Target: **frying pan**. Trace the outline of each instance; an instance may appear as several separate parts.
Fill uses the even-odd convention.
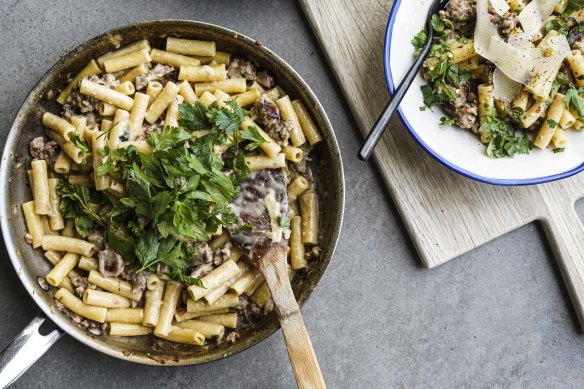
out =
[[[7,138],[0,166],[0,224],[8,253],[18,276],[32,298],[42,311],[0,354],[0,388],[9,385],[40,357],[65,333],[98,351],[124,360],[146,364],[173,366],[199,364],[224,358],[247,349],[273,334],[279,327],[274,312],[241,332],[240,340],[234,344],[223,343],[204,348],[172,343],[148,337],[110,337],[104,334],[92,334],[74,325],[71,320],[55,308],[53,297],[40,286],[38,278],[44,276],[51,269],[40,250],[34,250],[24,240],[26,228],[20,205],[32,198],[27,183],[27,168],[30,162],[28,143],[35,137],[43,135],[41,116],[45,111],[60,112],[60,106],[48,97],[65,86],[67,79],[81,70],[90,59],[138,40],[148,39],[154,47],[162,47],[167,36],[216,41],[218,49],[231,52],[235,56],[249,56],[270,72],[291,97],[302,99],[323,134],[325,141],[316,147],[311,165],[319,193],[320,211],[319,220],[322,255],[307,272],[302,272],[295,277],[293,287],[300,306],[308,299],[330,262],[339,236],[344,208],[344,178],[340,153],[332,127],[322,107],[314,94],[298,74],[280,58],[260,43],[234,31],[211,24],[184,20],[158,20],[132,24],[111,30],[79,46],[64,57],[45,74],[29,94],[18,113]],[[59,327],[46,335],[41,335],[39,328],[48,317]]]

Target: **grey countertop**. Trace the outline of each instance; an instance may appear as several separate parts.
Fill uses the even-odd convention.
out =
[[[311,86],[329,114],[343,152],[348,192],[344,228],[335,257],[324,278],[302,311],[326,380],[331,388],[404,387],[584,387],[584,335],[580,332],[564,286],[540,225],[530,224],[431,271],[423,269],[374,165],[360,162],[355,158],[360,137],[339,90],[298,5],[292,1],[86,1],[0,0],[1,57],[0,144],[24,97],[42,74],[66,52],[88,39],[115,26],[146,19],[181,18],[205,21],[229,27],[262,41],[292,65]],[[202,387],[207,388],[251,387],[256,388],[294,387],[294,380],[280,332],[255,347],[223,361],[195,367],[167,368],[136,365],[103,355],[65,336],[13,386],[21,388],[77,387],[86,388]],[[20,283],[2,247],[0,265],[0,345],[8,343],[39,311]],[[584,206],[577,206],[579,214],[584,214]]]

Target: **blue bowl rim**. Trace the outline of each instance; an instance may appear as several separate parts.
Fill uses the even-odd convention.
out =
[[[398,109],[398,114],[402,122],[412,137],[426,152],[443,165],[459,174],[477,181],[493,185],[506,186],[521,186],[541,184],[567,178],[583,171],[584,169],[584,163],[568,171],[553,175],[528,179],[499,179],[481,176],[460,167],[446,160],[442,156],[427,145],[414,129],[407,119],[400,106]],[[398,11],[403,0],[395,0],[390,13],[385,35],[383,60],[387,87],[392,96],[396,88],[394,82],[394,78],[392,74],[390,64],[391,42],[391,37],[397,17]]]

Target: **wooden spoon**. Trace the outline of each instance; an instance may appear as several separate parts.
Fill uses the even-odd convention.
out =
[[[253,171],[241,185],[241,191],[232,204],[232,211],[239,221],[231,230],[232,237],[257,268],[264,278],[271,293],[284,337],[295,377],[299,388],[326,388],[320,368],[291,287],[288,275],[286,250],[287,240],[278,230],[279,225],[276,214],[288,218],[288,208],[287,189],[282,169]],[[276,204],[275,211],[272,206],[272,217],[268,210],[266,197]]]

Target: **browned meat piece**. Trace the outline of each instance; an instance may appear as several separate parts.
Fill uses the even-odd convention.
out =
[[[506,37],[520,24],[519,17],[516,13],[509,12],[504,16],[502,17],[497,14],[491,14],[491,20],[498,29],[501,34]]]
[[[153,68],[146,74],[137,76],[135,82],[136,90],[140,90],[145,89],[149,82],[154,81],[160,82],[163,86],[169,81],[173,81],[173,82],[177,80],[177,74],[176,69],[170,66],[158,64]]]
[[[195,260],[199,261],[201,263],[212,263],[213,261],[213,251],[206,242],[204,242],[199,244],[196,248],[195,256]]]
[[[283,146],[287,146],[290,135],[293,129],[293,122],[281,120],[280,113],[278,108],[274,101],[269,98],[265,95],[262,95],[255,104],[254,109],[258,119],[259,123],[263,126],[265,131],[279,144]]]
[[[476,18],[476,5],[474,0],[451,0],[447,6],[446,10],[449,19],[453,21],[458,22],[468,21]]]
[[[242,57],[238,57],[233,59],[227,68],[227,73],[229,78],[244,78],[251,81],[255,81],[258,77],[256,68],[250,60]]]
[[[238,306],[234,307],[239,317],[246,323],[252,323],[258,320],[262,313],[262,311],[259,306],[252,301],[247,295],[243,294],[239,297],[240,301]]]
[[[265,88],[269,89],[275,86],[275,80],[266,70],[258,72],[254,64],[247,58],[238,57],[233,59],[227,68],[227,73],[229,78],[244,78],[250,81],[256,81]]]
[[[305,258],[307,261],[311,261],[319,258],[321,254],[321,249],[319,246],[315,246],[309,251],[305,252]]]
[[[294,122],[285,120],[279,120],[281,121],[272,122],[267,125],[264,129],[276,142],[282,146],[287,146],[289,139],[294,127]]]
[[[213,252],[213,263],[215,266],[219,266],[229,259],[231,255],[232,242],[227,242],[223,247],[219,248]]]
[[[280,113],[276,103],[265,95],[262,95],[255,104],[254,109],[256,112],[259,122],[263,126],[265,126],[272,122],[280,120]]]
[[[70,120],[72,116],[81,115],[86,116],[88,125],[92,125],[96,123],[100,117],[97,115],[100,101],[94,98],[84,95],[79,92],[79,87],[77,86],[72,90],[63,107],[63,115],[65,119]],[[109,88],[114,88],[119,86],[119,82],[112,74],[106,74],[101,77],[94,75],[88,75],[85,79],[105,86]]]
[[[97,287],[89,282],[87,278],[88,277],[84,277],[72,272],[72,273],[69,274],[69,278],[70,278],[72,283],[75,287],[75,291],[79,297],[82,297],[86,289],[97,289]]]
[[[453,101],[449,101],[444,104],[444,109],[449,115],[457,120],[459,127],[466,129],[470,129],[475,132],[478,132],[479,127],[478,114],[478,105],[476,99],[476,95],[470,90],[472,90],[470,82],[466,81],[461,81],[459,89],[446,85],[449,89],[457,98]]]
[[[138,272],[134,271],[132,277],[130,281],[132,285],[132,290],[134,293],[138,293],[142,292],[146,289],[147,279],[150,273],[148,271],[144,271]]]
[[[234,343],[238,340],[240,336],[239,332],[233,331],[228,334],[225,339],[226,339],[226,342],[230,344]]]
[[[124,270],[125,265],[124,261],[121,256],[114,251],[107,243],[104,250],[99,251],[98,258],[98,267],[101,274],[105,277],[118,277]]]
[[[266,71],[265,70],[260,72],[257,75],[257,82],[263,87],[267,89],[272,89],[275,85],[275,81],[273,77]]]
[[[30,153],[33,158],[46,160],[47,164],[51,165],[55,162],[58,155],[58,151],[59,149],[58,144],[54,141],[50,141],[45,143],[43,137],[37,137],[32,140],[29,146]]]
[[[105,247],[105,242],[104,233],[102,230],[98,230],[96,229],[91,233],[87,239],[87,240],[95,245],[97,251],[102,251]]]

